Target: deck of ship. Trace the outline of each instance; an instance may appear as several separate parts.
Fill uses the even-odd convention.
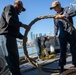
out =
[[[20,66],[22,74],[23,75],[32,75],[30,74],[35,75],[39,75],[38,68],[37,70],[34,66],[27,62],[28,63],[21,64]],[[59,68],[58,63],[58,61],[57,61],[59,58],[59,56],[55,56],[57,57],[47,60],[43,61],[42,60],[38,61],[39,64],[45,66],[43,67],[52,68]],[[65,68],[69,68],[73,67],[71,60],[72,60],[71,55],[69,53],[67,59],[67,65],[66,63]],[[42,71],[42,75],[59,75],[59,73],[54,73]]]
[[[22,75],[39,75],[39,73],[38,69],[33,66],[33,65],[26,61],[20,64],[21,72]],[[35,60],[37,60],[38,62],[41,66],[48,68],[59,68],[58,64],[59,56],[60,54],[57,55],[57,56],[48,60],[38,60],[37,59],[36,57]],[[65,68],[71,69],[70,68],[72,69],[73,67],[71,60],[72,62],[72,58],[70,53],[69,52],[66,59],[67,61],[67,62],[65,66]],[[42,75],[59,75],[59,73],[46,72],[42,70]],[[4,75],[10,75],[8,74],[1,74]],[[75,69],[75,74],[73,75],[76,75],[76,71]],[[71,75],[71,74],[70,73],[70,75]]]

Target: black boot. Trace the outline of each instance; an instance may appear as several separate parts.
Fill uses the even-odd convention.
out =
[[[76,68],[76,65],[74,65],[74,68]]]
[[[64,70],[64,66],[61,66],[60,69],[60,75]]]

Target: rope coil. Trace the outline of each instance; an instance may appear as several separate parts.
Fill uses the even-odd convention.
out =
[[[41,65],[39,65],[37,61],[34,60],[28,56],[28,52],[26,47],[27,37],[29,30],[26,29],[25,33],[24,34],[23,43],[24,53],[28,61],[33,65],[38,68],[39,72],[39,75],[42,75],[41,70]],[[31,21],[29,25],[29,26],[31,30],[32,25],[36,22],[42,19],[54,18],[56,16],[54,15],[44,15],[46,16],[41,16],[36,18],[32,21]],[[71,22],[66,19],[61,19],[64,20],[66,22],[68,22],[69,26],[71,26],[74,31],[75,29]]]

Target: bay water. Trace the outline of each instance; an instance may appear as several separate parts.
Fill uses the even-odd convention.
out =
[[[30,56],[38,56],[37,51],[35,47],[28,47],[27,49],[29,57]],[[19,57],[25,56],[24,52],[23,47],[22,47],[18,49],[19,53]]]

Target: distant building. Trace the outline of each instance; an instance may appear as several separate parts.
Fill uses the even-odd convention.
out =
[[[48,35],[45,34],[42,36],[46,37]]]
[[[31,38],[32,40],[35,39],[35,35],[32,31],[31,33]]]
[[[23,46],[23,41],[17,41],[18,48],[24,47]]]
[[[51,36],[51,32],[49,32],[48,31],[47,36]]]
[[[37,33],[35,38],[39,36],[38,35]]]
[[[33,32],[31,32],[31,39],[33,39]]]
[[[39,33],[39,37],[42,36],[42,33]]]

